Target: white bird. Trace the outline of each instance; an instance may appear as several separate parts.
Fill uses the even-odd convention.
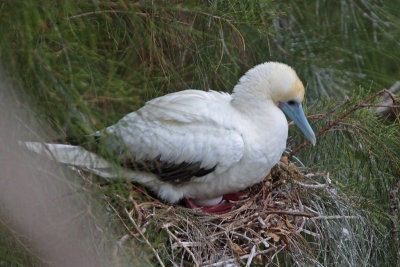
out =
[[[266,62],[251,69],[241,77],[232,94],[213,91],[185,90],[153,99],[140,109],[125,116],[117,123],[93,134],[113,153],[117,154],[124,168],[119,168],[97,155],[78,146],[58,144],[43,144],[35,142],[24,142],[29,149],[49,156],[63,163],[84,168],[104,177],[128,177],[148,187],[162,199],[172,204],[184,199],[191,208],[199,207],[206,212],[226,212],[234,206],[226,199],[236,199],[243,194],[235,193],[263,180],[280,158],[285,149],[288,132],[288,124],[283,111],[294,121],[314,146],[317,139],[305,116],[301,106],[305,91],[302,83],[293,69],[285,64],[274,62]]]

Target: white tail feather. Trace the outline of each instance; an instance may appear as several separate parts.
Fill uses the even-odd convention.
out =
[[[49,159],[53,159],[61,163],[72,165],[80,167],[85,167],[91,169],[103,169],[112,168],[112,165],[104,159],[94,153],[90,152],[79,146],[68,145],[62,144],[54,144],[35,142],[20,142],[29,150],[48,157]]]
[[[84,169],[105,178],[118,178],[123,177],[135,180],[144,183],[151,183],[154,179],[153,175],[143,172],[137,172],[121,168],[117,168],[103,158],[94,153],[90,152],[79,146],[60,144],[53,144],[37,142],[21,142],[20,140],[19,144],[26,147],[28,150],[45,156],[52,160],[69,165],[71,168],[75,169],[75,167]]]

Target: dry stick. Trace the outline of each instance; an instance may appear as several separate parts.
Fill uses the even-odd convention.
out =
[[[300,186],[305,188],[316,189],[326,188],[329,187],[329,183],[319,184],[308,184],[302,183],[298,181],[294,180],[292,180],[292,182]]]
[[[230,234],[235,235],[241,237],[245,239],[250,243],[254,243],[254,241],[250,238],[242,234],[238,233],[234,231],[229,231],[229,233],[232,233]]]
[[[337,215],[333,215],[335,216],[319,216],[311,218],[313,220],[334,220],[339,219],[337,220],[344,219],[360,219],[359,217],[355,216]]]
[[[246,264],[246,267],[249,267],[255,255],[256,251],[256,245],[254,245],[251,250],[251,252],[248,258],[248,260]]]
[[[346,117],[356,110],[360,108],[364,107],[365,104],[370,101],[374,98],[381,94],[385,93],[389,94],[395,104],[395,97],[393,93],[386,89],[385,89],[380,90],[380,91],[365,99],[342,115],[337,119],[334,121],[330,123],[324,128],[316,133],[316,137],[326,132],[331,128],[339,123],[342,119]],[[296,153],[302,149],[308,144],[311,142],[307,140],[304,142],[289,153],[287,157],[289,158],[296,154]]]
[[[159,262],[161,266],[165,267],[164,263],[162,261],[159,256],[157,252],[148,240],[144,235],[138,226],[135,221],[132,217],[129,211],[125,208],[125,211],[128,216],[128,217],[136,229],[139,234],[140,234],[147,244],[151,249]]]
[[[364,104],[360,107],[380,107],[395,108],[400,108],[400,105],[393,105],[377,104]]]
[[[266,210],[266,211],[259,213],[262,214],[282,214],[296,216],[302,216],[311,218],[316,216],[315,215],[310,213],[294,211],[280,210]]]
[[[232,264],[238,261],[234,258],[231,259],[223,260],[223,261],[212,264],[209,264],[209,262],[206,263],[209,265],[204,265],[204,267],[212,267],[223,266],[227,266],[228,264]],[[266,254],[278,249],[275,247],[273,247],[262,251],[256,252],[254,253],[253,257],[255,257],[259,255]],[[252,255],[248,254],[239,257],[240,260],[247,259]],[[286,246],[284,246],[280,248],[278,252],[279,252]]]
[[[192,251],[186,246],[185,245],[181,240],[170,231],[168,227],[169,225],[167,224],[163,226],[163,227],[172,238],[180,244],[183,249],[189,253],[193,260],[195,264],[195,265],[199,267],[200,265]]]
[[[313,123],[317,122],[327,117],[331,114],[332,114],[346,105],[350,103],[350,99],[348,98],[341,104],[340,104],[337,106],[333,108],[326,113],[321,116],[315,121]]]
[[[252,241],[254,242],[252,243],[256,243],[257,246],[260,242],[264,244],[267,249],[268,247],[272,246],[268,243],[266,242],[272,237],[267,237],[265,240],[261,235],[251,228],[246,229],[251,233],[258,239],[260,240],[257,242]],[[261,219],[260,217],[257,218]]]

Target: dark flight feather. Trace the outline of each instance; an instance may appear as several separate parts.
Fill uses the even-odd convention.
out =
[[[201,177],[206,175],[214,171],[216,167],[216,164],[214,167],[206,169],[207,168],[201,168],[201,163],[199,162],[192,163],[184,162],[177,164],[169,162],[161,161],[159,156],[155,160],[148,160],[134,161],[129,159],[125,160],[121,163],[122,166],[136,171],[145,171],[150,172],[158,176],[161,181],[168,182],[173,184],[177,184],[184,183],[190,181],[194,177]]]
[[[152,160],[132,160],[122,153],[117,155],[121,166],[135,171],[139,171],[150,172],[154,174],[162,181],[174,184],[181,184],[189,181],[194,177],[202,177],[214,171],[217,165],[211,168],[201,168],[201,162],[190,163],[186,162],[178,163],[162,161],[160,156]],[[113,153],[115,157],[115,152],[105,150],[106,144],[103,143],[104,139],[100,136],[86,136],[86,140],[83,141],[78,138],[71,137],[67,137],[63,140],[73,145],[78,145],[90,151],[107,158],[112,158]]]

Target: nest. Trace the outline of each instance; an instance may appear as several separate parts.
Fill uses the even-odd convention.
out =
[[[358,219],[359,228],[371,236],[365,228],[367,224],[360,215],[356,213],[351,205],[344,204],[343,199],[332,186],[332,182],[327,173],[311,173],[305,169],[301,170],[293,164],[286,161],[279,163],[263,181],[247,190],[248,198],[236,202],[236,208],[229,213],[218,215],[205,214],[200,211],[188,209],[180,205],[167,205],[154,198],[150,201],[139,202],[136,196],[143,193],[142,188],[136,185],[129,198],[130,205],[125,205],[124,211],[117,211],[120,216],[128,219],[125,223],[130,229],[131,234],[150,248],[155,260],[162,266],[168,265],[183,266],[191,265],[202,266],[250,265],[251,263],[266,265],[274,262],[279,264],[283,257],[298,264],[325,265],[326,256],[320,256],[325,246],[321,243],[324,238],[346,238],[346,229],[351,229],[350,225],[336,229],[333,235],[324,233],[322,221],[337,220],[350,224],[349,220]],[[326,202],[327,197],[335,207],[346,207],[339,210],[335,208],[325,215],[326,207],[320,204]]]

